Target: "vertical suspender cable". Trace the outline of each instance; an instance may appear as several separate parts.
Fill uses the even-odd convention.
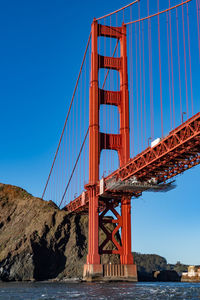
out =
[[[133,91],[133,24],[130,25],[131,27],[129,31],[130,33],[130,67],[130,88],[131,102],[132,109],[130,110],[132,115],[132,119],[131,134],[131,142],[132,154],[134,157],[134,103],[133,98],[134,100]],[[132,19],[132,6],[130,9],[130,19]]]
[[[145,83],[146,85],[145,80],[145,59],[144,44],[144,24],[142,20],[142,40],[143,56],[143,87],[144,103],[144,126],[145,142],[145,148],[146,146],[147,139],[146,130],[146,98]],[[132,24],[131,25],[132,27]]]
[[[196,0],[196,4],[197,16],[197,26],[198,36],[198,40],[199,54],[199,60],[200,58],[200,22],[199,17],[200,7],[200,3],[199,5],[198,0]]]
[[[117,110],[117,132],[119,135],[119,124],[120,126],[119,121],[119,110]],[[119,91],[119,77],[117,73],[117,91]],[[116,14],[116,27],[118,27],[118,14]],[[119,50],[117,46],[117,59],[119,56]]]
[[[71,173],[67,184],[64,192],[60,202],[59,206],[60,208],[62,204],[64,199],[67,192],[72,179],[78,163],[80,158],[80,156],[84,147],[89,131],[89,126],[88,128],[82,144],[76,160],[75,162]]]
[[[103,123],[102,127],[103,129],[106,128],[106,119],[105,110],[105,106],[102,107],[103,113],[103,118],[105,118],[105,122],[103,119]],[[103,163],[103,170],[107,171],[106,170],[106,166],[107,168],[106,161],[106,153],[104,150]],[[107,52],[106,49],[106,38],[104,38],[104,52],[105,56]],[[106,77],[107,80],[108,73],[106,73],[106,69],[104,69],[104,78]],[[106,88],[107,86],[106,81],[103,81],[106,83],[103,83],[102,88],[103,90],[105,85]],[[106,145],[106,138],[104,135],[104,145]],[[106,21],[104,18],[104,26],[106,26]]]
[[[86,86],[87,70],[87,58],[86,60],[85,66],[84,83],[84,90],[83,107],[83,134],[85,134],[85,114],[86,98]],[[83,153],[83,161],[82,170],[83,176],[81,175],[83,177],[82,180],[83,187],[84,187],[85,175],[85,146],[84,144]],[[90,57],[89,55],[89,59],[90,61]]]
[[[113,115],[111,114],[115,112],[114,111],[112,108],[109,112],[110,117],[109,120],[110,118],[110,123],[108,127],[110,128],[109,132],[114,132],[112,131],[113,127],[113,124],[111,116]],[[112,82],[113,76],[113,72],[110,72],[110,91],[114,90],[113,89]],[[111,36],[110,34],[110,58],[112,55],[112,51],[111,47],[112,45],[111,40],[112,42]],[[111,170],[112,170],[113,164],[113,155],[111,155],[110,164],[111,162],[110,169]],[[111,27],[111,22],[112,24],[111,19],[111,15],[110,18],[110,29]]]
[[[184,59],[185,75],[185,79],[186,95],[186,102],[187,114],[187,118],[189,117],[189,113],[188,100],[188,89],[187,74],[186,56],[186,49],[185,34],[185,29],[184,18],[184,14],[183,5],[182,7],[182,19],[183,31],[183,35],[184,51]]]
[[[63,135],[62,148],[61,146],[60,157],[60,168],[58,176],[58,183],[59,187],[58,198],[60,198],[60,193],[63,187],[62,183],[63,181],[63,166],[64,150],[64,137]]]
[[[66,125],[68,121],[69,116],[74,99],[76,91],[79,81],[80,76],[82,71],[83,64],[86,56],[90,41],[91,37],[91,32],[90,34],[87,43],[83,58],[82,62],[78,76],[75,87],[73,93],[72,97],[68,111],[67,115],[61,135],[56,151],[53,162],[51,167],[50,172],[48,176],[46,184],[42,195],[42,199],[43,199],[49,182],[54,166],[58,153],[64,132]]]
[[[68,136],[68,157],[70,157],[70,151],[71,141],[70,143],[71,139],[71,129],[70,131],[71,127],[72,118],[72,114],[71,112],[69,119],[69,124],[68,129],[69,127]],[[69,190],[68,193],[69,201],[73,200],[72,199],[71,194],[71,190]],[[70,170],[71,166],[71,159],[68,159],[68,170],[69,170]],[[68,181],[68,177],[69,171],[68,171],[67,174],[67,179]]]
[[[161,54],[160,37],[160,23],[159,14],[158,16],[158,37],[159,53],[159,71],[160,87],[160,99],[161,115],[161,125],[162,139],[163,137],[163,111],[162,94],[162,80],[161,63]],[[159,0],[157,0],[158,10],[159,12]]]
[[[191,96],[191,100],[192,112],[192,116],[194,111],[193,104],[193,93],[192,78],[191,60],[191,54],[190,39],[189,21],[188,5],[187,3],[187,22],[188,38],[188,42],[189,58],[189,62],[190,78],[190,82]]]
[[[171,67],[172,83],[172,91],[173,107],[173,126],[175,129],[175,106],[174,91],[174,79],[173,64],[173,55],[172,40],[172,36],[171,21],[171,11],[169,11],[169,18],[170,34],[170,44],[171,60]],[[169,1],[169,8],[170,6],[170,0]]]
[[[78,105],[77,106],[75,105],[79,103],[81,96],[81,87],[82,73],[81,76],[80,81],[79,94],[77,94],[77,100],[75,104],[74,105],[74,143],[72,144],[75,144],[75,148],[73,152],[77,157],[78,141],[78,136],[79,134],[77,128],[77,121]],[[74,198],[76,197],[76,193],[78,192],[76,188],[76,183],[77,179],[76,177],[77,173],[75,173],[75,175],[72,181],[73,186]]]
[[[78,148],[80,149],[81,144],[82,130],[82,104],[84,97],[84,81],[83,81],[85,77],[86,69],[85,70],[86,66],[86,60],[84,65],[83,72],[83,73],[81,77],[81,90],[80,105],[78,106],[79,112],[79,116],[77,122],[79,122],[79,133],[80,131],[79,138],[79,144]],[[81,181],[82,179],[82,165],[81,167],[82,160],[80,160],[79,166],[79,170],[78,174],[79,178],[79,188],[82,187]],[[77,180],[78,182],[78,177]]]
[[[141,34],[140,36],[141,32],[141,25],[140,23],[142,22],[139,22],[139,59],[140,75],[140,107],[141,113],[140,111],[141,119],[141,148],[143,151],[143,112],[142,95],[142,79],[141,62]],[[138,2],[138,16],[140,19],[140,2]]]
[[[150,107],[151,125],[151,139],[155,138],[154,137],[154,121],[153,102],[153,88],[152,71],[152,52],[151,35],[151,21],[152,20],[148,19],[148,36],[149,54],[149,69],[150,87]],[[147,5],[148,15],[149,17],[149,0],[147,1]]]
[[[66,149],[65,157],[64,170],[65,168],[64,177],[64,183],[65,185],[65,181],[67,177],[67,170],[68,166],[67,165],[68,151],[68,126],[66,129],[66,143],[65,141],[66,145],[65,147]],[[70,199],[69,198],[67,193],[66,199]]]
[[[68,128],[67,126],[65,131],[66,131],[65,135],[66,133],[65,146],[65,150],[66,148],[65,152],[65,156],[64,169],[64,183],[65,185],[65,181],[67,177],[67,170],[68,166],[67,166],[68,150]],[[66,195],[66,199],[69,199],[68,195]]]
[[[171,77],[170,73],[171,75],[170,68],[170,58],[169,43],[169,19],[168,14],[166,14],[167,20],[167,42],[168,58],[168,70],[169,86],[169,96],[170,100],[169,98],[170,102],[170,120],[171,130],[173,126],[172,125],[172,105],[171,90]]]
[[[182,121],[182,97],[181,82],[181,77],[180,62],[180,51],[179,38],[179,34],[178,19],[178,12],[176,7],[176,19],[177,35],[177,43],[178,59],[178,66],[179,82],[179,86],[180,102],[180,117]]]
[[[119,135],[119,125],[120,127],[119,120],[119,109],[118,107],[117,114],[117,132]],[[119,74],[117,74],[117,91],[119,91]],[[118,27],[118,15],[116,12],[116,27]],[[117,59],[119,56],[119,49],[117,45]],[[119,164],[119,160],[118,158],[118,162]]]
[[[76,156],[75,148],[74,150],[74,145],[76,140],[75,135],[75,129],[74,131],[75,127],[75,105],[73,102],[72,113],[72,137],[71,141],[70,141],[72,145],[71,147],[71,151],[70,156],[71,156],[71,158],[74,153]],[[72,190],[72,197],[74,200],[74,184],[73,179],[70,187]],[[78,98],[79,86],[77,91],[76,98],[76,102]],[[73,167],[74,162],[73,160],[71,167]],[[70,171],[71,173],[71,169],[70,167]],[[74,157],[76,157],[75,155]]]
[[[135,24],[135,42],[136,54],[135,56],[136,60],[135,64],[136,68],[135,66],[136,72],[136,89],[137,105],[137,140],[138,146],[137,144],[138,154],[139,152],[139,143],[140,145],[139,140],[139,107],[138,90],[138,64],[137,62],[138,58],[137,51],[138,53],[137,46],[137,24]]]

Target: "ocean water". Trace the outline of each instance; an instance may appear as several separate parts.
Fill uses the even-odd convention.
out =
[[[123,283],[80,283],[76,282],[74,283],[70,282],[64,283],[50,283],[39,282],[35,283],[0,283],[0,300],[57,300],[80,299],[121,299],[119,300],[128,299],[151,299],[149,300],[166,299],[200,299],[200,283]]]

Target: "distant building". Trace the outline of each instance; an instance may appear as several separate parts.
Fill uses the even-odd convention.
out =
[[[200,279],[200,267],[190,266],[188,268],[188,272],[186,272],[182,273],[181,281],[191,281],[196,282],[198,281],[199,283]]]
[[[198,270],[197,271],[198,277],[200,277],[200,267],[196,269]]]
[[[196,276],[196,270],[195,266],[189,266],[188,269],[188,275],[189,277],[193,277]]]

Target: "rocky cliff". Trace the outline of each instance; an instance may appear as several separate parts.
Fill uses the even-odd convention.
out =
[[[59,210],[53,202],[42,201],[42,199],[34,197],[21,188],[9,185],[0,184],[0,280],[43,280],[56,278],[61,279],[65,277],[82,277],[83,265],[86,261],[87,249],[87,242],[88,220],[87,216],[70,215],[65,211]],[[119,263],[119,257],[105,255],[102,259],[103,264],[109,260],[114,263]],[[103,237],[101,232],[100,239]]]

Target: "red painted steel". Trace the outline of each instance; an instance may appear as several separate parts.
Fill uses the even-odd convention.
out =
[[[115,237],[119,230],[122,226],[122,218],[116,210],[113,203],[108,201],[106,202],[105,203],[105,207],[99,217],[99,225],[103,232],[105,233],[106,237],[106,238],[99,247],[99,250],[100,254],[121,254],[122,256],[122,246],[121,244]],[[107,242],[112,241],[116,249],[112,250],[104,249],[104,247],[109,243]],[[106,228],[105,224],[109,224],[110,223],[114,224],[116,225],[112,232],[111,232]],[[116,218],[116,219],[105,217],[105,214],[110,211],[111,211]]]
[[[146,17],[136,20],[125,23],[125,25],[128,25],[143,21],[154,17],[159,15],[170,11],[174,9],[184,5],[192,1],[193,0],[187,0],[179,4],[169,8],[161,11],[157,13],[151,15],[147,17]]]
[[[172,168],[180,161],[185,159],[189,159],[194,156],[199,155],[200,151],[200,112],[191,118],[174,130],[171,131],[169,135],[165,138],[161,140],[159,144],[152,148],[148,147],[145,151],[138,155],[125,166],[117,171],[116,175],[123,180],[127,179],[134,175],[141,179],[145,180],[150,179],[153,175],[157,178],[159,182],[163,182],[170,178],[171,178],[165,170]]]
[[[89,183],[87,187],[89,195],[89,217],[88,240],[88,249],[87,264],[97,265],[100,264],[99,248],[98,239],[99,220],[98,213],[98,195],[96,195],[96,191],[95,187],[99,179],[99,159],[100,155],[99,138],[99,101],[98,96],[99,92],[98,83],[98,52],[97,48],[98,32],[98,24],[95,20],[92,24],[91,34],[92,34],[91,70],[90,96],[89,119]]]
[[[159,183],[164,182],[199,164],[200,164],[200,112],[175,129],[173,130],[153,148],[149,147],[144,151],[132,159],[126,164],[105,178],[105,188],[108,181],[113,178],[120,178],[121,180],[125,180],[133,176],[145,181],[153,177],[157,179]],[[66,209],[70,212],[88,212],[88,195],[86,191],[84,206],[82,205],[80,196],[66,206]],[[97,193],[99,190],[99,181],[96,187]],[[115,206],[120,204],[115,200]],[[103,208],[107,204],[101,203]],[[114,192],[111,193],[115,196]],[[133,193],[132,196],[136,196]]]
[[[89,217],[88,248],[87,265],[100,264],[99,248],[101,253],[105,252],[104,247],[109,239],[116,245],[118,245],[115,235],[115,231],[118,231],[118,227],[114,228],[114,233],[109,234],[103,223],[104,223],[103,217],[108,208],[113,212],[115,204],[110,203],[109,207],[107,202],[103,201],[99,208],[99,196],[96,187],[98,185],[99,175],[100,152],[104,149],[110,149],[117,150],[119,155],[120,167],[130,160],[129,129],[129,104],[128,83],[126,37],[126,26],[118,27],[113,27],[101,25],[94,19],[91,32],[92,36],[91,72],[90,99],[89,141],[89,183],[86,187],[88,196],[89,208]],[[131,229],[130,206],[130,197],[123,195],[120,200],[121,202],[121,215],[120,219],[121,229],[121,247],[117,246],[121,259],[121,264],[133,264],[133,260],[131,252]],[[120,117],[120,134],[107,134],[99,132],[99,114],[100,104],[105,104],[118,106]],[[100,68],[113,69],[119,71],[120,75],[120,92],[100,90],[98,84],[98,72]],[[98,36],[110,37],[119,39],[120,44],[121,54],[119,58],[100,56],[97,49],[98,43]],[[98,240],[99,218],[99,209],[103,211],[100,220],[100,226],[105,233],[107,237],[104,243],[99,247]],[[83,203],[79,197],[79,202]]]
[[[100,100],[100,104],[104,104],[111,105],[119,106],[121,102],[121,99],[122,95],[121,91],[108,91],[100,89],[99,92],[101,93],[99,94]]]
[[[135,0],[137,1],[134,1],[127,5],[122,7],[122,8],[119,9],[113,12],[103,16],[97,19],[98,20],[100,20],[107,17],[117,13],[123,10],[124,12],[124,8],[125,9],[133,5],[134,4],[138,3],[140,0]]]

